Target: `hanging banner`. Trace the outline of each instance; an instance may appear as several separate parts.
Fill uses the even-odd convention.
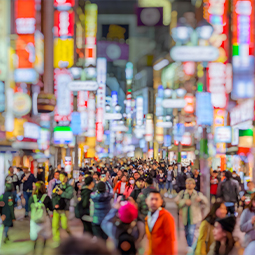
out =
[[[57,100],[57,102],[54,113],[54,119],[56,122],[63,121],[71,121],[71,115],[73,108],[73,93],[70,91],[68,87],[68,83],[72,81],[72,77],[71,72],[66,69],[55,69],[54,72],[54,94]]]
[[[58,37],[65,37],[63,38],[69,37],[73,37],[74,33],[74,11],[70,10],[71,11],[55,11],[54,14],[54,18],[55,36]]]

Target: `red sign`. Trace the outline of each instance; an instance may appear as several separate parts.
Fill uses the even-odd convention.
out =
[[[16,30],[17,34],[34,34],[35,30],[36,19],[35,0],[16,0],[15,3],[15,18]]]
[[[78,111],[81,112],[85,111],[87,109],[88,105],[89,91],[79,91],[78,94],[78,99],[77,97],[78,103]]]
[[[55,11],[54,14],[55,37],[72,37],[74,34],[74,12],[72,11]]]
[[[33,68],[35,60],[35,46],[34,35],[20,35],[17,37],[16,44],[16,51],[18,63],[18,68]]]
[[[190,133],[184,133],[184,135],[182,137],[181,145],[186,146],[191,146],[192,142],[192,138]],[[175,140],[174,143],[176,145],[178,145],[178,141]]]
[[[57,100],[57,103],[55,107],[54,118],[55,122],[64,121],[71,121],[71,116],[73,109],[73,94],[69,89],[68,85],[72,80],[72,76],[70,72],[66,69],[55,69],[54,72],[54,94]]]
[[[54,7],[57,8],[65,9],[69,9],[74,6],[75,2],[75,0],[54,0]]]

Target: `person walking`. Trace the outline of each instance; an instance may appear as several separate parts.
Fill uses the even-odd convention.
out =
[[[228,216],[222,219],[217,218],[213,230],[214,242],[211,246],[208,255],[234,255],[243,254],[243,249],[240,244],[239,242],[235,241],[233,234],[236,222],[236,217],[234,216]]]
[[[10,241],[8,233],[10,227],[13,227],[13,221],[15,220],[14,209],[14,199],[12,191],[13,189],[12,183],[6,183],[5,186],[5,192],[0,197],[0,212],[1,218],[3,222],[4,228],[4,233],[5,237],[4,239],[4,243],[6,243],[9,241]],[[2,241],[1,239],[0,242]]]
[[[52,197],[52,193],[54,189],[57,185],[61,183],[59,179],[60,173],[60,171],[56,171],[54,174],[54,178],[49,181],[48,188],[48,195],[51,199]]]
[[[201,223],[199,230],[199,235],[197,240],[197,244],[195,250],[195,255],[205,255],[209,252],[211,244],[214,242],[213,231],[216,218],[225,218],[227,214],[227,209],[224,203],[220,202],[215,202],[212,206],[211,210]]]
[[[102,229],[101,226],[102,221],[111,209],[111,200],[113,197],[113,192],[107,192],[106,189],[106,185],[104,182],[100,181],[97,186],[97,191],[92,193],[90,196],[94,204],[94,211],[92,225],[93,234],[98,237],[100,237],[106,241],[108,237]]]
[[[192,247],[196,226],[200,221],[201,223],[202,218],[201,205],[206,206],[208,203],[207,198],[200,192],[195,191],[195,188],[196,184],[194,179],[190,178],[186,180],[186,189],[181,191],[177,196],[175,199],[179,209],[182,211],[182,216],[183,224],[185,228],[185,234],[187,242],[189,248]]]
[[[194,179],[196,184],[195,189],[196,191],[200,191],[200,174],[198,170],[196,169],[194,169],[194,175],[193,179]]]
[[[86,232],[91,234],[93,235],[92,227],[91,208],[91,202],[90,198],[91,194],[93,191],[95,184],[93,180],[92,176],[89,176],[85,178],[85,184],[82,188],[81,193],[81,201],[82,211],[83,211],[81,220],[82,220],[83,225],[84,229],[84,233]]]
[[[130,195],[134,189],[135,187],[135,180],[133,176],[130,176],[127,182],[127,184],[125,190],[123,194],[125,196],[126,200]]]
[[[185,167],[181,167],[181,172],[177,174],[176,181],[176,182],[178,189],[177,193],[181,191],[186,189],[186,184],[185,184],[187,177],[187,175],[185,173]]]
[[[51,235],[51,225],[50,218],[48,212],[48,210],[53,211],[52,201],[46,192],[46,188],[44,182],[40,181],[39,181],[34,184],[32,196],[29,199],[29,211],[31,212],[30,225],[30,239],[35,242],[34,243],[34,254],[35,254],[37,243],[38,238],[41,237],[43,238],[43,246],[42,251],[41,249],[42,255],[45,248],[47,239],[49,239]]]
[[[152,168],[150,172],[150,174],[153,179],[153,184],[156,189],[157,187],[157,181],[158,167],[157,163],[153,163]]]
[[[243,208],[244,210],[246,206],[248,206],[251,200],[251,196],[255,193],[255,189],[254,184],[252,181],[248,181],[250,182],[247,182],[247,189],[241,199],[241,200],[243,204]]]
[[[174,179],[174,175],[173,166],[171,165],[169,165],[165,176],[166,180],[166,187],[167,193],[165,194],[166,198],[168,196],[169,198],[173,198],[172,197],[173,184],[172,183]]]
[[[84,184],[84,174],[80,172],[78,179],[77,183],[76,181],[75,184],[75,188],[74,188],[76,192],[76,196],[78,201],[82,200],[81,199],[81,190]]]
[[[216,202],[217,194],[217,190],[219,181],[218,178],[218,172],[215,170],[214,170],[211,175],[210,180],[210,201],[212,204],[215,200]]]
[[[160,194],[164,189],[165,179],[166,181],[165,176],[165,174],[162,168],[161,169],[160,167],[159,172],[156,177],[158,185],[159,190]]]
[[[237,181],[233,180],[231,172],[227,171],[226,171],[225,175],[226,179],[218,184],[217,195],[220,199],[221,197],[225,203],[225,204],[227,207],[229,214],[235,214],[235,204],[239,202],[238,195],[239,197],[239,185]]]
[[[24,173],[21,178],[21,182],[23,183],[23,196],[25,200],[25,218],[28,217],[28,203],[29,199],[32,194],[33,188],[33,183],[36,183],[37,181],[37,180],[33,174],[28,170],[30,169],[23,167]]]
[[[131,198],[134,199],[135,202],[137,202],[138,195],[140,194],[145,185],[144,179],[140,177],[136,182],[135,188],[134,189],[130,195]]]
[[[255,241],[255,230],[254,226],[255,222],[255,194],[253,194],[250,199],[250,201],[246,208],[242,213],[240,219],[240,230],[245,233],[244,244],[245,242],[245,247],[248,246],[249,243],[253,241]]]
[[[127,184],[127,177],[124,175],[123,174],[120,181],[118,181],[118,182],[114,188],[113,190],[116,195],[117,193],[117,196],[120,196],[124,194]]]
[[[60,175],[60,181],[61,183],[56,186],[53,191],[52,198],[53,212],[52,227],[53,241],[54,239],[56,245],[58,245],[60,241],[60,237],[59,224],[61,220],[61,223],[62,229],[66,230],[69,235],[70,235],[70,231],[68,225],[69,210],[70,202],[73,196],[73,187],[69,184],[68,183],[68,177],[66,172],[61,172]]]
[[[145,219],[145,229],[149,244],[147,250],[145,254],[150,255],[155,255],[153,254],[162,255],[172,255],[176,254],[177,248],[176,232],[175,227],[175,222],[173,217],[168,211],[161,207],[163,203],[163,200],[161,196],[159,191],[153,189],[148,195],[146,202],[149,210],[148,215]]]

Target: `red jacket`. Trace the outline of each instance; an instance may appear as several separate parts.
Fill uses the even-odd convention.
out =
[[[120,193],[121,185],[122,181],[118,181],[116,185],[113,190],[115,192],[113,193],[122,194]],[[127,182],[126,184],[125,188],[126,190]]]
[[[147,251],[146,254],[149,255],[172,255],[177,254],[177,243],[174,217],[166,210],[162,208],[159,212],[159,216],[152,230],[152,232],[150,232],[147,221],[148,219],[148,215],[145,219],[145,229],[147,237],[149,242],[149,246]]]

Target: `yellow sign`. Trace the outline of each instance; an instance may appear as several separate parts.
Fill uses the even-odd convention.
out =
[[[23,137],[24,135],[24,123],[28,121],[26,119],[22,119],[21,117],[21,119],[15,118],[14,121],[14,126],[13,135],[16,137]]]
[[[64,68],[73,66],[74,62],[74,39],[65,39],[55,38],[54,41],[54,68]]]
[[[96,4],[86,4],[85,7],[85,38],[92,37],[96,38],[97,30],[97,17],[98,9]]]

